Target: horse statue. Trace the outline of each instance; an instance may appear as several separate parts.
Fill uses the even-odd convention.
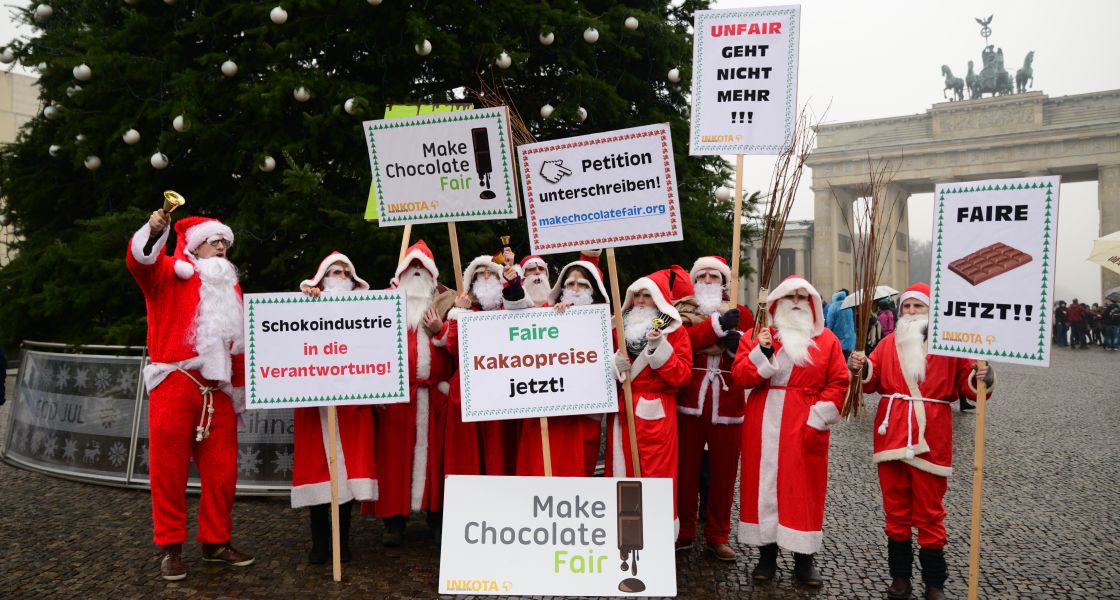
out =
[[[943,98],[947,98],[951,101],[955,100],[959,101],[963,99],[964,80],[958,77],[954,77],[950,68],[948,65],[943,65],[941,71],[945,78],[943,93]],[[955,98],[948,98],[947,93],[948,89],[954,92]]]
[[[1024,93],[1028,87],[1033,87],[1033,73],[1032,64],[1034,56],[1034,50],[1028,52],[1025,57],[1023,67],[1017,70],[1016,77],[1016,83],[1017,93]]]
[[[981,97],[980,82],[980,77],[975,73],[974,66],[974,61],[970,60],[968,62],[968,71],[965,80],[967,86],[970,92],[970,99],[977,99]]]

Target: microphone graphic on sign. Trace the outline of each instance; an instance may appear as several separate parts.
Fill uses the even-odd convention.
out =
[[[481,128],[473,128],[471,132],[475,161],[476,169],[479,179],[480,186],[484,189],[480,194],[480,198],[485,200],[494,199],[497,195],[490,189],[492,168],[491,155],[488,136],[488,130],[485,127]]]
[[[618,509],[618,546],[622,562],[621,570],[625,572],[629,569],[632,576],[621,581],[618,587],[621,592],[638,593],[643,591],[647,588],[642,581],[636,578],[639,553],[644,547],[642,512],[642,483],[638,481],[619,481],[616,486]]]

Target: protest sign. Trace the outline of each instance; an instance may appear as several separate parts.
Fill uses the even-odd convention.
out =
[[[363,123],[372,172],[378,222],[381,226],[473,220],[517,218],[509,143],[508,113],[505,107],[431,114],[405,118],[367,121]]]
[[[792,142],[795,123],[800,25],[800,5],[697,11],[695,15],[690,155],[749,154],[778,154]]]
[[[1001,179],[936,185],[935,198],[929,345],[929,353],[1041,366],[1049,365],[1052,295],[1055,267],[1057,208],[1060,177],[1050,176],[1015,179]]]
[[[509,311],[475,312],[459,317],[460,371],[462,390],[462,417],[465,422],[615,412],[618,408],[612,357],[610,313],[606,304],[569,308],[562,313],[550,308]]]
[[[672,143],[668,123],[647,126],[518,146],[520,174],[525,193],[526,210],[532,254],[545,254],[592,248],[614,247],[676,241],[684,238],[680,221]]]
[[[676,572],[672,486],[671,479],[629,479],[449,476],[446,485],[439,582],[439,594],[583,596],[676,596]]]
[[[248,408],[281,408],[307,406],[398,403],[409,401],[405,329],[402,325],[405,310],[402,294],[397,291],[325,292],[317,299],[299,293],[245,294],[246,396]]]

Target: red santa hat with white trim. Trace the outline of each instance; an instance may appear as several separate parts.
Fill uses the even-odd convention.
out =
[[[548,296],[549,303],[555,305],[560,301],[566,281],[572,269],[578,267],[590,273],[593,280],[591,283],[594,289],[601,298],[603,302],[608,302],[610,297],[607,293],[604,283],[602,273],[598,266],[590,262],[581,260],[577,260],[569,263],[562,268],[553,287]]]
[[[175,259],[174,268],[176,275],[182,279],[189,279],[195,274],[196,270],[195,266],[196,258],[194,254],[195,250],[213,236],[218,235],[225,239],[231,247],[235,239],[231,229],[219,220],[207,217],[192,216],[178,220],[174,226],[177,240],[174,255]]]
[[[813,338],[821,334],[824,329],[824,320],[822,299],[818,291],[809,282],[799,275],[791,275],[782,281],[777,287],[769,291],[767,299],[769,314],[773,317],[780,299],[790,295],[799,290],[808,293],[813,316]]]
[[[547,271],[548,269],[548,265],[544,259],[537,255],[528,255],[521,260],[517,267],[519,275],[524,276],[525,270],[526,269],[534,265],[542,267]]]
[[[394,275],[391,281],[391,285],[395,287],[399,283],[399,279],[401,275],[409,266],[414,261],[418,261],[422,267],[430,273],[433,280],[438,280],[438,276],[439,272],[434,259],[434,255],[423,240],[420,240],[408,248],[403,259],[399,262]]]
[[[720,256],[705,256],[696,260],[689,273],[691,281],[695,282],[701,273],[710,270],[718,272],[722,277],[725,285],[730,281],[731,273],[727,260]]]
[[[668,333],[682,326],[682,319],[674,304],[679,299],[696,294],[687,272],[678,265],[673,265],[669,268],[660,270],[637,280],[627,288],[623,311],[625,312],[633,306],[633,298],[638,292],[645,290],[650,293],[659,312],[671,318],[673,322],[662,328],[663,333]]]
[[[371,288],[366,281],[359,277],[351,260],[345,255],[338,251],[334,251],[322,260],[315,275],[311,278],[301,282],[300,287],[306,286],[310,287],[314,287],[319,285],[330,267],[336,263],[343,263],[350,270],[351,276],[355,284],[355,290],[367,290]]]
[[[907,288],[900,296],[899,303],[900,306],[906,299],[915,299],[923,303],[927,306],[930,306],[930,292],[929,285],[925,283],[915,283]]]

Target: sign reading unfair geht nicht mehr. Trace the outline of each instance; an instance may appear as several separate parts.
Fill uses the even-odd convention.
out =
[[[747,154],[778,154],[791,143],[795,125],[800,24],[800,5],[697,11],[695,17],[690,155]]]
[[[379,225],[386,226],[418,223],[517,218],[509,139],[508,114],[505,107],[499,107],[397,119],[371,120],[363,123],[375,190]]]
[[[666,123],[518,146],[518,165],[525,195],[526,210],[532,254],[546,254],[578,250],[584,248],[629,246],[681,240],[683,235],[680,219],[671,136]]]

